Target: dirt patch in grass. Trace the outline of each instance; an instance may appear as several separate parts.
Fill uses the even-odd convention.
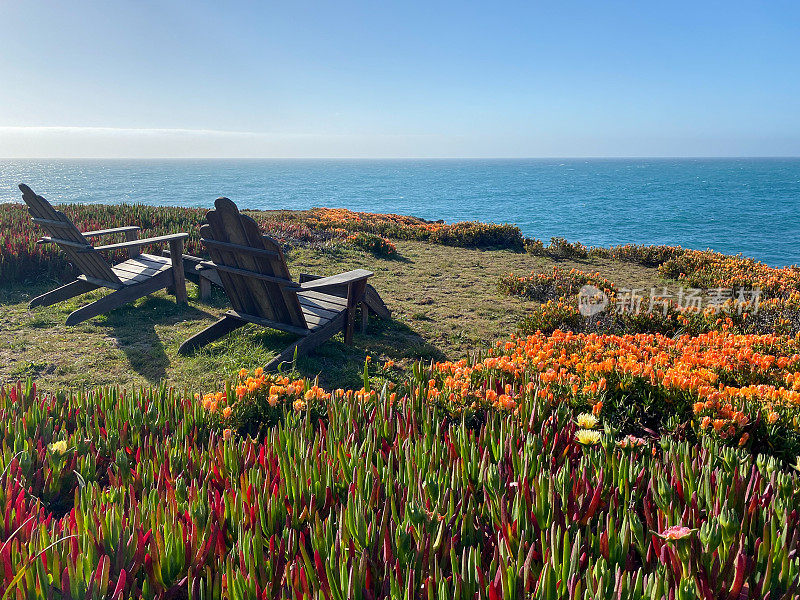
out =
[[[520,275],[549,270],[555,265],[597,272],[621,287],[645,288],[667,285],[655,269],[604,259],[560,261],[509,251],[472,250],[418,242],[397,241],[398,259],[379,258],[349,247],[293,250],[286,256],[295,279],[300,272],[327,275],[355,268],[368,268],[376,273],[371,281],[393,313],[390,322],[371,318],[367,330],[356,334],[353,347],[344,345],[340,334],[300,361],[297,368],[308,377],[318,376],[326,387],[359,386],[365,356],[396,361],[456,359],[491,341],[508,336],[534,302],[504,295],[497,290],[498,278],[510,272]],[[164,291],[74,327],[64,326],[66,316],[78,307],[104,295],[100,290],[50,307],[28,310],[27,301],[55,286],[54,282],[42,282],[26,286],[0,287],[0,383],[33,376],[48,389],[115,384],[126,386],[156,384],[163,380],[176,387],[207,391],[242,368],[252,369],[265,363],[292,341],[290,335],[253,326],[243,328],[188,358],[176,355],[180,343],[215,320],[229,306],[224,293],[216,288],[210,302],[199,302],[196,287],[189,283],[190,307],[180,308]]]

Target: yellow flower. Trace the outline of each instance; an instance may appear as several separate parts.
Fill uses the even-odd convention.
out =
[[[226,419],[230,417],[232,412],[232,408],[229,406],[228,406],[223,409],[223,417]]]
[[[224,440],[229,441],[232,437],[232,433],[233,433],[231,429],[227,428],[223,430],[223,438]]]
[[[586,429],[581,429],[576,432],[576,441],[581,444],[587,446],[594,445],[600,442],[601,436],[600,432],[594,430]]]
[[[298,399],[294,402],[293,406],[296,411],[301,411],[305,409],[306,405],[305,401],[301,400],[302,399]]]
[[[598,418],[594,415],[590,413],[582,413],[577,416],[577,424],[579,428],[586,429],[594,429],[598,422]]]
[[[60,440],[49,445],[49,448],[52,453],[60,456],[65,454],[68,449],[68,445],[66,440]]]

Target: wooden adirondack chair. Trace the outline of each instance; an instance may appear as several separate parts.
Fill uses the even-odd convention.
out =
[[[200,228],[201,239],[212,259],[201,266],[216,271],[233,307],[218,321],[186,341],[179,349],[179,353],[187,353],[217,339],[246,324],[251,323],[298,335],[299,339],[290,345],[266,366],[267,370],[276,368],[280,363],[292,360],[296,350],[299,356],[310,351],[343,329],[346,344],[352,343],[355,309],[365,301],[368,279],[374,273],[361,269],[299,283],[293,283],[280,245],[270,237],[262,235],[256,222],[248,216],[240,214],[235,204],[225,197],[215,200],[215,209],[207,213],[207,223]]]
[[[37,243],[56,243],[67,255],[74,266],[83,273],[74,281],[35,298],[30,302],[29,307],[47,306],[76,296],[97,288],[103,287],[115,290],[110,294],[71,313],[66,320],[66,325],[74,325],[92,317],[102,314],[163,288],[174,288],[177,303],[186,303],[187,299],[182,255],[183,243],[188,234],[180,233],[138,240],[139,227],[133,226],[85,232],[80,232],[70,219],[60,211],[55,210],[45,198],[37,195],[24,183],[19,186],[34,222],[42,226],[49,236],[44,237]],[[118,233],[124,233],[127,241],[103,246],[92,246],[86,238],[105,236]],[[161,244],[169,242],[171,258],[141,253],[139,249],[142,245]],[[128,249],[130,259],[113,266],[102,257],[101,251]]]

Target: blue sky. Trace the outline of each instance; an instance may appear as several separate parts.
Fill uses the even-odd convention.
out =
[[[283,2],[25,1],[0,3],[0,157],[204,157],[534,157],[573,156],[800,156],[800,5],[789,1],[665,2]]]

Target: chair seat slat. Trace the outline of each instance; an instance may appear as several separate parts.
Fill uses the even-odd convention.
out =
[[[131,277],[142,274],[149,275],[154,275],[157,273],[170,269],[172,265],[163,265],[156,268],[143,265],[128,265],[124,263],[119,264],[111,269],[122,279],[131,278]]]
[[[123,287],[123,284],[120,282],[114,282],[101,279],[83,274],[82,274],[77,277],[78,280],[88,281],[86,282],[91,283],[100,287],[105,287],[111,289],[119,289]]]
[[[302,291],[298,293],[298,297],[302,303],[305,299],[309,299],[320,302],[324,305],[330,305],[331,308],[346,308],[348,303],[347,298],[316,291]]]
[[[331,317],[324,316],[310,312],[307,312],[303,306],[304,310],[304,316],[308,324],[309,329],[313,331],[329,322],[340,313],[336,313]]]
[[[305,298],[298,296],[302,309],[305,313],[310,311],[314,313],[332,317],[346,308],[346,306],[338,305],[321,301]]]

